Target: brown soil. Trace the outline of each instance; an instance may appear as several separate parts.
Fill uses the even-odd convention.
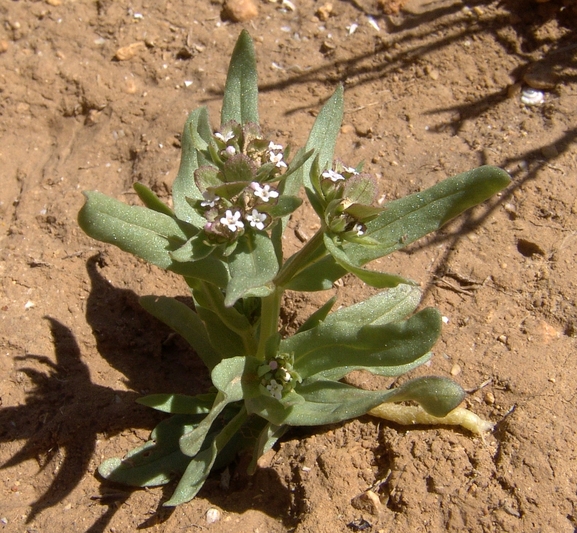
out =
[[[296,7],[261,1],[258,17],[242,25],[222,21],[219,2],[146,1],[5,0],[0,6],[0,210],[1,234],[0,427],[0,530],[15,532],[174,532],[187,531],[333,533],[338,531],[427,532],[574,532],[577,526],[576,381],[575,371],[577,215],[576,151],[577,113],[575,6],[573,2],[408,1],[334,0],[332,10],[313,0],[293,0]],[[337,154],[350,165],[364,159],[388,199],[402,196],[484,163],[505,167],[514,177],[510,189],[412,248],[380,261],[380,267],[423,282],[425,304],[437,306],[449,320],[427,373],[452,374],[471,393],[466,404],[498,425],[486,441],[454,428],[397,427],[369,417],[315,430],[294,430],[263,459],[255,477],[246,477],[241,457],[225,490],[218,475],[211,477],[195,501],[172,510],[161,507],[173,487],[133,491],[101,481],[94,472],[104,458],[119,456],[145,440],[160,416],[133,401],[150,392],[202,392],[209,378],[185,344],[138,307],[137,297],[146,294],[187,296],[183,281],[85,236],[75,224],[84,189],[96,189],[133,204],[132,182],[142,181],[166,199],[179,162],[179,136],[188,111],[205,104],[216,122],[230,52],[242,26],[256,39],[261,88],[261,122],[280,143],[302,144],[317,111],[339,82],[345,84],[346,114]],[[288,297],[286,320],[297,324],[326,294]],[[545,103],[534,107],[521,104],[519,90],[536,77],[545,85]],[[343,304],[363,299],[369,291],[348,278],[338,290]],[[316,221],[305,213],[294,218],[292,230],[311,235]],[[370,488],[381,500],[361,508],[353,499]],[[208,526],[205,514],[210,507],[221,510],[221,520]],[[117,49],[133,44],[131,59],[114,59]],[[372,386],[366,376],[355,376],[359,383]]]

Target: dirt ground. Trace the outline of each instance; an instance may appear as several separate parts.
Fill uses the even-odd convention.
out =
[[[577,531],[576,269],[577,241],[577,46],[575,2],[423,1],[333,0],[332,9],[314,0],[258,2],[259,16],[244,24],[222,21],[220,3],[203,0],[45,0],[5,0],[0,3],[0,466],[0,530],[14,532],[240,532],[523,532],[568,533]],[[75,222],[84,189],[96,189],[130,203],[138,202],[130,186],[140,180],[166,199],[179,164],[179,137],[188,111],[207,104],[215,129],[229,56],[242,26],[255,37],[261,89],[260,120],[273,139],[298,146],[304,142],[317,110],[340,82],[345,85],[345,117],[337,155],[349,165],[366,160],[366,169],[376,174],[384,198],[393,199],[436,183],[445,177],[487,163],[507,168],[514,181],[500,196],[447,226],[437,235],[379,262],[381,268],[423,282],[424,304],[437,306],[448,320],[430,367],[416,373],[452,374],[470,393],[467,406],[498,425],[485,440],[454,428],[398,427],[370,417],[316,430],[293,430],[261,462],[255,477],[245,475],[245,456],[223,476],[213,475],[195,500],[174,510],[161,507],[173,487],[135,491],[99,480],[95,470],[103,459],[121,455],[144,441],[161,416],[134,402],[141,395],[154,392],[201,392],[209,385],[208,376],[186,344],[138,307],[137,297],[147,294],[187,296],[183,281],[83,235]],[[286,329],[298,324],[326,295],[296,295],[286,298]],[[349,278],[337,289],[342,305],[364,299],[371,291]],[[316,221],[305,210],[293,217],[288,246],[296,247],[295,233],[312,235]],[[528,84],[543,88],[544,103],[530,107],[520,100]],[[380,499],[370,505],[354,498],[371,489]],[[209,525],[205,515],[210,508],[221,510],[220,520]],[[131,45],[131,59],[115,59],[117,49]],[[361,386],[374,385],[366,375],[354,376]]]

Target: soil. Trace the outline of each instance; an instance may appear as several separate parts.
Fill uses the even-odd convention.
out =
[[[577,50],[575,1],[546,2],[333,0],[332,6],[311,0],[258,3],[258,16],[242,24],[223,20],[219,2],[154,1],[6,0],[0,4],[0,230],[0,365],[0,530],[14,532],[127,532],[131,531],[298,532],[577,532],[576,370],[577,224]],[[223,475],[212,475],[196,499],[175,509],[161,507],[174,487],[135,491],[100,480],[95,470],[103,459],[122,455],[144,441],[161,416],[134,401],[151,392],[202,392],[209,384],[208,374],[184,342],[139,308],[137,297],[147,294],[187,297],[187,288],[179,278],[87,237],[77,226],[76,215],[83,202],[82,190],[97,189],[129,203],[138,203],[131,184],[140,180],[167,201],[178,166],[180,133],[189,111],[206,104],[216,129],[229,55],[243,26],[254,36],[259,66],[261,124],[278,142],[301,146],[319,109],[340,82],[345,86],[345,118],[336,153],[349,165],[365,160],[365,169],[376,174],[383,198],[392,200],[484,163],[508,169],[514,181],[502,194],[454,221],[437,234],[378,262],[380,267],[422,282],[425,304],[439,307],[447,322],[430,366],[413,374],[453,375],[470,393],[465,404],[497,425],[484,439],[455,428],[401,427],[368,416],[329,427],[292,430],[262,460],[255,476],[246,476],[244,456]],[[327,294],[290,294],[286,301],[286,329],[302,322]],[[315,229],[314,217],[304,210],[293,217],[287,241],[290,250]],[[372,291],[347,277],[336,290],[343,305],[364,299]],[[530,107],[520,100],[529,83],[542,89],[545,102]],[[221,519],[209,525],[207,510],[219,509]],[[360,386],[375,386],[367,376],[356,375]]]

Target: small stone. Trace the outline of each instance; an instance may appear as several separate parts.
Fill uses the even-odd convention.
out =
[[[325,21],[329,19],[329,18],[332,14],[333,10],[333,4],[329,2],[327,2],[319,8],[318,9],[315,13],[315,14],[321,21]]]
[[[489,405],[493,405],[495,402],[495,397],[493,393],[489,391],[484,395],[484,399],[485,403]]]
[[[46,0],[46,2],[48,5],[55,6],[59,6],[62,4],[62,0]]]
[[[450,372],[452,376],[456,376],[460,374],[462,372],[462,368],[458,364],[454,364],[450,371]]]
[[[382,504],[377,494],[370,490],[368,490],[354,497],[351,501],[351,505],[356,509],[360,510],[365,511],[374,516],[379,516],[381,512],[382,508]]]
[[[554,144],[550,144],[543,147],[542,147],[541,151],[543,155],[546,159],[551,159],[557,157],[559,154],[557,149],[555,145]]]
[[[550,90],[555,88],[557,81],[557,77],[553,71],[545,63],[533,63],[523,75],[523,80],[530,88],[541,90]]]
[[[256,18],[258,15],[258,8],[256,4],[253,0],[227,0],[224,5],[222,15],[224,19],[228,19],[237,22],[244,22]]]
[[[355,130],[354,126],[350,124],[346,124],[342,126],[341,126],[340,130],[341,134],[349,134],[354,132]]]
[[[4,53],[8,50],[9,46],[9,42],[6,40],[0,40],[0,54],[3,53]]]
[[[130,59],[136,56],[139,52],[139,51],[145,47],[145,44],[142,42],[136,42],[131,44],[124,47],[119,48],[116,52],[114,56],[116,60],[121,61],[125,61]]]
[[[206,520],[207,524],[211,524],[220,521],[221,517],[221,513],[219,509],[213,508],[211,508],[207,510],[206,515]]]

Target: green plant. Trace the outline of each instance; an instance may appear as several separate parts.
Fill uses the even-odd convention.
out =
[[[468,208],[482,202],[509,183],[509,176],[499,168],[483,167],[452,177],[422,192],[374,208],[377,185],[371,176],[332,159],[343,112],[343,90],[339,87],[319,113],[305,147],[297,152],[289,163],[289,150],[264,138],[259,125],[256,65],[252,40],[244,31],[235,46],[228,72],[219,131],[213,133],[205,107],[191,112],[183,132],[181,165],[173,187],[173,209],[162,203],[154,193],[138,182],[134,188],[146,207],[130,206],[96,192],[86,192],[86,202],[79,214],[79,224],[88,235],[116,246],[158,266],[182,275],[192,291],[194,310],[176,300],[161,296],[145,296],[140,300],[143,307],[184,337],[209,368],[214,389],[202,395],[156,394],[140,399],[140,403],[174,415],[156,426],[148,442],[123,458],[106,460],[98,470],[106,479],[138,486],[160,485],[180,476],[176,491],[165,505],[174,506],[194,498],[211,471],[230,462],[241,447],[253,446],[252,471],[258,458],[280,438],[288,427],[330,424],[360,416],[385,403],[414,400],[428,413],[440,418],[455,409],[465,396],[462,388],[447,377],[421,377],[406,382],[398,388],[376,391],[362,390],[340,381],[350,372],[359,368],[381,376],[399,376],[426,362],[442,327],[440,312],[429,307],[415,313],[422,294],[416,284],[400,276],[369,270],[366,263],[402,248],[438,228]],[[279,315],[284,291],[324,291],[349,272],[371,286],[386,289],[363,302],[331,313],[336,298],[331,298],[305,321],[296,334],[282,339],[278,331]],[[302,189],[320,219],[320,229],[296,254],[284,259],[281,239],[291,213],[300,206]]]

